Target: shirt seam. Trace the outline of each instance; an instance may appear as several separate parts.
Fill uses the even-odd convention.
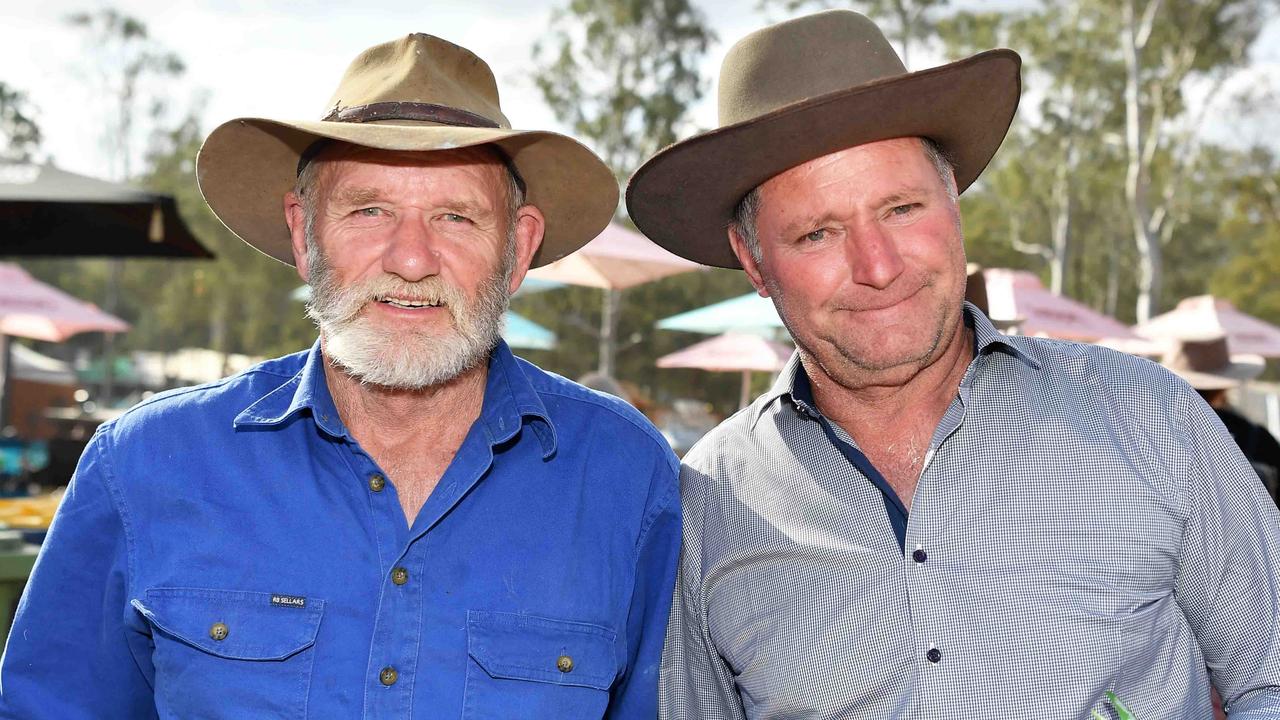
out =
[[[125,541],[126,557],[126,571],[125,588],[127,597],[133,597],[135,589],[133,585],[136,574],[136,563],[135,542],[126,503],[122,493],[115,483],[111,455],[115,448],[114,432],[116,427],[112,424],[103,428],[101,435],[104,447],[98,449],[97,454],[102,464],[101,480],[121,525]]]

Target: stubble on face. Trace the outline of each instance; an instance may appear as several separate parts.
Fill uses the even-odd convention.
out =
[[[807,364],[815,366],[834,382],[849,389],[905,381],[935,361],[945,352],[961,326],[965,260],[958,210],[943,181],[927,161],[908,185],[922,186],[931,183],[936,187],[927,195],[933,218],[912,228],[882,229],[903,261],[900,273],[882,287],[853,279],[856,270],[842,250],[830,254],[799,255],[774,246],[758,263],[760,278]],[[807,176],[803,165],[792,176],[797,182],[761,186],[762,203],[780,203],[821,192],[859,197],[848,217],[849,229],[861,222],[856,213],[879,207],[881,190],[886,197],[898,193],[897,167],[855,161],[847,167],[863,173],[856,183],[822,170],[822,157],[812,165],[819,170]],[[878,316],[878,308],[908,302],[915,307],[914,315]],[[844,218],[844,207],[838,201],[834,205],[818,204],[817,208]],[[908,164],[924,160],[924,154],[908,144],[904,151],[919,153]],[[888,172],[875,177],[878,167],[889,167]],[[863,187],[878,188],[862,196]]]

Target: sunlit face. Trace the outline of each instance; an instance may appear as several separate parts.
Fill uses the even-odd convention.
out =
[[[772,298],[799,348],[832,379],[849,388],[901,374],[911,375],[936,360],[947,340],[958,331],[965,286],[966,265],[953,186],[942,179],[917,138],[899,138],[856,146],[812,160],[771,178],[760,186],[760,208],[756,222],[761,254],[758,264],[750,255],[740,237],[730,232],[735,251],[756,287]]]
[[[308,228],[301,200],[291,193],[286,202],[298,270],[313,288],[308,313],[318,324],[326,356],[358,380],[388,387],[414,389],[438,385],[485,361],[500,337],[503,316],[511,293],[519,285],[542,235],[542,218],[531,205],[511,215],[504,165],[484,150],[401,153],[365,150],[320,157],[312,191],[315,195],[314,216]]]

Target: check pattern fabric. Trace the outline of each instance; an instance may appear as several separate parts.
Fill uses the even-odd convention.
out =
[[[684,543],[662,663],[660,717],[695,720],[835,718],[1007,718],[1081,720],[1094,711],[1115,718],[1104,693],[1112,690],[1143,720],[1211,718],[1210,681],[1220,690],[1233,720],[1280,718],[1280,513],[1213,413],[1186,384],[1156,364],[1095,346],[999,334],[971,305],[964,312],[975,337],[975,356],[932,442],[908,517],[904,547],[891,529],[882,493],[829,439],[817,410],[791,394],[802,368],[794,356],[771,390],[708,435],[686,456],[682,476]]]

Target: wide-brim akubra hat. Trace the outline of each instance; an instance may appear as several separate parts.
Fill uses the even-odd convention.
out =
[[[1234,387],[1261,374],[1265,368],[1265,359],[1258,355],[1229,353],[1227,338],[1222,335],[1214,335],[1202,338],[1188,338],[1174,339],[1161,360],[1161,364],[1181,377],[1196,390],[1222,390]]]
[[[588,148],[567,136],[545,131],[514,130],[501,110],[494,75],[486,63],[466,49],[431,35],[414,34],[364,50],[350,65],[328,105],[324,119],[288,121],[259,118],[239,118],[220,125],[208,136],[197,158],[197,175],[201,192],[216,215],[236,235],[265,254],[292,266],[293,260],[290,237],[284,218],[283,196],[295,187],[303,155],[320,141],[339,141],[370,148],[398,151],[429,151],[491,145],[499,149],[527,188],[526,201],[538,207],[546,219],[544,239],[531,265],[538,266],[557,260],[586,244],[607,226],[617,208],[618,190],[612,171]]]
[[[1020,95],[1020,57],[1010,49],[991,50],[947,65],[909,73],[875,23],[858,13],[835,9],[776,24],[750,34],[731,47],[721,67],[718,93],[719,127],[668,147],[643,164],[632,177],[626,193],[629,216],[646,236],[671,252],[703,264],[731,268],[740,267],[724,232],[739,201],[755,187],[785,170],[845,148],[898,137],[926,137],[938,144],[954,164],[956,185],[961,192],[979,176],[1001,144],[1014,115]]]

